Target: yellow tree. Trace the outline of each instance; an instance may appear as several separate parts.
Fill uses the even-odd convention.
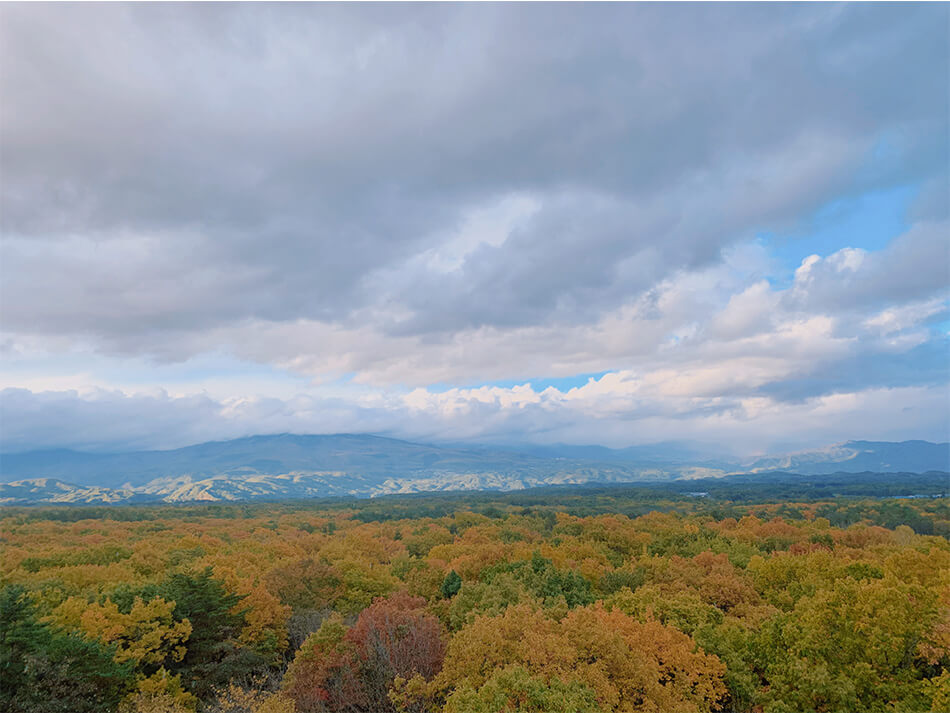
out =
[[[71,597],[54,610],[50,618],[51,622],[65,629],[79,630],[89,638],[116,646],[116,662],[134,661],[138,665],[160,665],[167,661],[176,662],[183,658],[186,651],[185,644],[191,633],[192,627],[189,621],[175,621],[173,616],[174,604],[157,597],[146,603],[137,597],[128,613],[122,612],[116,604],[108,599],[103,604],[89,603],[79,597]]]
[[[521,604],[510,607],[498,617],[480,617],[457,633],[450,643],[443,668],[429,689],[429,695],[451,701],[455,691],[465,691],[466,696],[478,695],[485,685],[497,685],[497,674],[513,666],[520,667],[535,684],[539,681],[554,685],[580,684],[593,690],[599,710],[623,713],[638,711],[681,711],[685,713],[708,713],[725,693],[722,677],[725,668],[717,658],[699,651],[690,637],[655,621],[639,622],[619,611],[608,611],[599,605],[575,608],[559,620],[527,605]]]

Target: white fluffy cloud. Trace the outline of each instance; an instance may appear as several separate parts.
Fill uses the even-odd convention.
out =
[[[733,251],[716,267],[681,273],[590,325],[502,330],[480,328],[456,333],[451,340],[432,340],[416,335],[393,336],[369,327],[351,330],[304,322],[281,325],[255,323],[207,335],[210,345],[229,344],[234,352],[262,364],[279,364],[298,375],[291,382],[253,372],[174,382],[182,367],[171,365],[163,383],[168,391],[143,390],[128,382],[120,389],[92,375],[70,377],[81,391],[62,391],[71,379],[29,382],[19,373],[3,373],[3,447],[17,449],[30,445],[158,447],[261,432],[317,432],[370,431],[417,439],[503,441],[593,441],[618,445],[676,438],[728,443],[743,453],[786,445],[805,446],[846,438],[943,437],[947,430],[946,341],[929,323],[947,313],[947,290],[926,291],[927,298],[880,309],[871,300],[856,308],[846,290],[861,290],[880,273],[881,255],[850,250],[805,259],[789,285],[777,288],[757,276],[767,262],[763,247],[751,243]],[[530,376],[563,376],[604,371],[608,373],[571,388],[531,383]],[[812,292],[835,289],[840,298],[825,310],[804,310]],[[526,379],[514,385],[432,388],[429,384],[502,379]],[[909,372],[903,379],[890,361],[897,358]],[[910,356],[928,344],[935,349]],[[28,364],[36,354],[17,357]],[[835,281],[845,271],[849,282]]]
[[[614,446],[682,439],[726,446],[737,454],[755,454],[778,448],[796,448],[851,439],[857,434],[869,439],[945,438],[947,424],[934,421],[933,414],[949,407],[945,392],[923,387],[875,389],[813,397],[791,404],[764,396],[744,398],[685,396],[655,400],[641,392],[642,382],[628,374],[612,374],[566,394],[551,388],[538,392],[529,386],[453,390],[436,394],[421,390],[399,395],[387,394],[344,400],[305,395],[284,399],[256,397],[217,401],[206,396],[147,395],[98,390],[81,394],[75,391],[41,392],[13,389],[0,391],[0,412],[4,420],[3,444],[6,449],[65,447],[112,449],[163,448],[261,433],[326,433],[366,431],[425,441],[473,440],[486,442],[599,443]]]

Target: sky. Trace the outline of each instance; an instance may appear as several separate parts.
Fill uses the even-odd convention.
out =
[[[0,13],[0,450],[171,448],[209,440],[268,433],[374,433],[431,442],[635,444],[690,440],[742,454],[810,448],[850,440],[950,439],[950,6],[943,4],[77,4],[4,4]]]

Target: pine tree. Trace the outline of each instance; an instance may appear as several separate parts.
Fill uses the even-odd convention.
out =
[[[458,593],[462,584],[462,578],[453,570],[446,575],[441,585],[440,591],[443,598],[448,599],[452,597]]]

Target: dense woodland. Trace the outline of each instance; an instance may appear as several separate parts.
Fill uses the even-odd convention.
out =
[[[447,713],[645,711],[667,712],[946,711],[950,709],[950,506],[947,498],[794,497],[766,483],[757,490],[701,495],[674,488],[561,489],[506,495],[442,496],[256,505],[12,509],[0,510],[3,550],[0,601],[0,709],[14,713],[185,713],[443,712]]]

